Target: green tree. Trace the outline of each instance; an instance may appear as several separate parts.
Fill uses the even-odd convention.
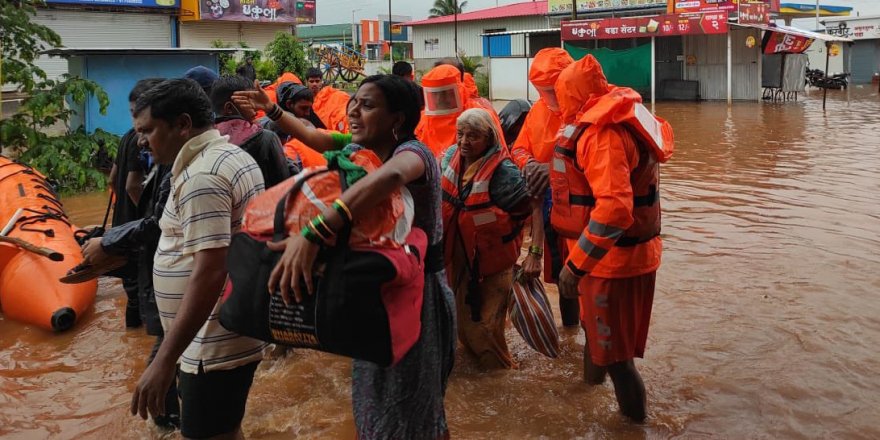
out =
[[[282,32],[277,32],[273,41],[269,43],[266,49],[266,55],[273,61],[276,68],[276,76],[280,76],[283,72],[291,72],[303,79],[309,64],[307,53],[303,44],[294,36],[288,33]]]
[[[461,14],[463,9],[467,6],[467,0],[463,1],[453,0],[435,0],[433,7],[429,12],[429,18],[452,15],[456,13]]]
[[[39,170],[48,177],[57,181],[65,192],[106,187],[106,177],[98,169],[97,159],[102,146],[108,146],[110,157],[114,156],[118,140],[116,136],[100,130],[90,135],[80,128],[57,137],[47,134],[47,130],[56,125],[67,127],[75,113],[69,105],[81,105],[93,95],[97,99],[101,113],[105,114],[110,98],[97,83],[65,74],[58,80],[47,79],[47,75],[34,61],[47,49],[61,47],[61,38],[53,30],[30,21],[36,12],[34,5],[40,0],[21,0],[17,1],[0,1],[0,43],[2,47],[2,62],[0,66],[0,86],[10,84],[15,86],[16,93],[26,96],[16,114],[0,122],[0,145],[19,155],[19,159]]]
[[[478,69],[479,69],[485,66],[481,63],[482,57],[468,57],[464,51],[459,51],[459,58],[465,71],[466,72],[475,75]]]
[[[220,75],[235,75],[238,63],[235,59],[234,54],[229,52],[222,52],[218,54],[218,63],[220,67]],[[225,42],[222,40],[218,39],[211,42],[211,48],[230,48],[234,46],[230,43]]]

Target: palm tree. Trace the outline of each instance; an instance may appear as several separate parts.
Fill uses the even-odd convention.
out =
[[[435,0],[433,8],[429,12],[429,18],[452,15],[456,13],[461,14],[463,8],[467,6],[467,1],[447,0]],[[456,2],[457,4],[457,12],[456,9]]]

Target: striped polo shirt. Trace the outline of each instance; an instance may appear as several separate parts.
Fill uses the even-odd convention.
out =
[[[239,147],[229,143],[227,136],[221,136],[217,130],[210,130],[186,142],[172,166],[171,193],[160,221],[161,235],[154,261],[154,287],[156,300],[163,327],[166,332],[171,328],[185,293],[194,265],[194,255],[199,251],[229,246],[232,234],[240,230],[242,217],[248,202],[264,190],[264,181],[259,167],[252,157]],[[179,360],[181,371],[198,374],[200,364],[204,371],[232,369],[261,359],[264,343],[229,332],[218,323],[221,291],[217,291],[218,301],[207,320]],[[225,266],[216,269],[226,271]]]

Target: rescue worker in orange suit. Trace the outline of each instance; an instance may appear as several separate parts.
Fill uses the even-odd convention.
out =
[[[646,417],[646,397],[644,385],[634,363],[634,357],[643,358],[653,301],[656,272],[660,265],[662,246],[660,231],[659,165],[670,158],[674,148],[672,128],[668,123],[654,116],[641,103],[641,98],[633,89],[609,86],[600,66],[594,57],[589,55],[564,69],[557,80],[556,95],[565,125],[555,147],[550,171],[553,205],[551,220],[554,229],[569,240],[569,255],[559,277],[559,291],[564,297],[580,299],[582,325],[587,337],[584,353],[584,380],[591,384],[602,384],[607,373],[611,377],[621,412],[632,420],[643,421]]]
[[[571,56],[562,48],[544,48],[536,54],[529,71],[529,80],[538,91],[540,96],[527,115],[517,139],[513,142],[511,154],[518,167],[522,170],[527,182],[530,194],[534,197],[540,197],[545,200],[543,213],[545,222],[545,237],[544,282],[555,283],[563,262],[567,255],[567,246],[564,240],[553,231],[549,221],[551,202],[549,187],[549,165],[559,129],[562,123],[560,112],[555,93],[555,85],[561,71],[573,62]],[[559,304],[563,325],[567,327],[576,327],[579,323],[579,307],[578,300],[559,296]]]
[[[469,109],[462,113],[457,122],[457,144],[448,149],[441,161],[443,202],[442,208],[444,226],[444,256],[450,285],[455,291],[459,341],[475,356],[480,367],[484,369],[514,368],[515,364],[505,340],[505,328],[510,302],[515,265],[520,255],[524,222],[532,214],[532,239],[534,244],[523,262],[523,276],[533,278],[540,276],[543,227],[540,201],[529,196],[524,178],[500,142],[501,136],[488,112],[482,109]]]
[[[472,74],[465,72],[463,75],[463,83],[468,94],[468,97],[491,114],[500,121],[496,111],[489,100],[480,96],[479,91],[474,78]]]
[[[462,74],[456,67],[446,64],[435,67],[422,77],[422,84],[425,100],[424,114],[415,132],[417,138],[429,147],[437,157],[441,157],[446,150],[456,142],[456,121],[463,111],[472,108],[483,108],[470,98],[462,82]],[[503,132],[499,121],[494,113],[490,113],[493,117],[494,123],[499,133]],[[507,148],[502,138],[501,145]]]
[[[499,115],[488,99],[481,97],[473,75],[465,70],[464,65],[460,58],[451,57],[447,57],[435,62],[434,67],[442,65],[450,65],[456,67],[459,71],[461,75],[461,79],[465,90],[465,95],[471,102],[484,109],[496,120],[499,126],[502,126]]]
[[[310,68],[306,74],[308,86],[312,91],[314,95],[313,111],[323,123],[323,127],[316,125],[317,128],[324,128],[346,134],[349,130],[347,114],[347,105],[351,98],[349,94],[345,92],[324,84],[323,75],[319,69],[315,68]]]

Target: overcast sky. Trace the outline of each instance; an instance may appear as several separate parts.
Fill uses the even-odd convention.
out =
[[[374,19],[380,14],[388,14],[388,0],[316,0],[317,24],[328,24],[347,23],[351,22],[353,8],[355,20],[366,19]],[[433,4],[433,0],[391,0],[392,14],[397,15],[407,15],[417,19],[426,18]],[[844,6],[852,6],[863,15],[880,14],[880,0],[820,0],[821,4]],[[466,12],[501,5],[516,3],[522,0],[469,0],[464,10]],[[802,3],[815,3],[808,0],[783,0],[783,2]],[[808,23],[794,23],[801,27],[811,27],[815,25]]]

